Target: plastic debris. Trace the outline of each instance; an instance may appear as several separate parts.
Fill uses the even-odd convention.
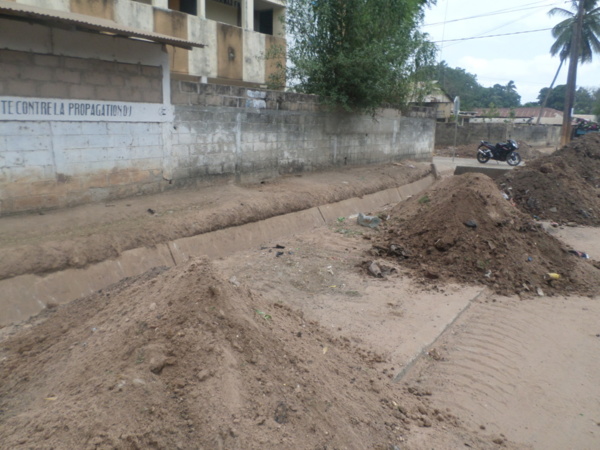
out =
[[[577,256],[582,258],[589,259],[589,255],[586,253],[574,250],[569,250],[569,253]]]
[[[378,263],[375,260],[370,262],[366,262],[365,266],[367,267],[367,271],[372,275],[377,278],[384,278],[392,274],[398,272],[396,268],[382,264]]]
[[[469,220],[464,222],[464,225],[470,228],[477,228],[477,223],[473,220]]]
[[[557,280],[561,278],[560,274],[556,273],[547,273],[548,278],[552,280]]]
[[[359,213],[358,215],[357,222],[359,225],[371,228],[377,228],[377,227],[381,222],[381,218],[380,218],[376,216],[370,216]]]
[[[372,275],[378,278],[382,278],[383,276],[381,270],[375,261],[374,261],[369,265],[368,270]]]

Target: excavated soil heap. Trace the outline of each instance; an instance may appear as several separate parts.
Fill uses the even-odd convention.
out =
[[[366,449],[410,448],[406,432],[424,427],[448,435],[459,426],[453,416],[430,407],[427,393],[392,382],[393,369],[377,370],[373,367],[381,357],[332,337],[317,324],[305,321],[300,314],[281,304],[270,304],[246,288],[226,282],[205,259],[197,259],[167,271],[157,270],[46,313],[45,317],[5,334],[0,346],[0,440],[2,448],[118,449]],[[474,448],[493,448],[495,444],[471,435],[459,438]]]
[[[505,199],[493,180],[485,175],[470,173],[448,179],[426,192],[394,208],[389,219],[383,224],[386,231],[373,249],[376,254],[397,258],[401,265],[418,269],[426,280],[452,279],[460,282],[486,284],[497,293],[507,295],[516,293],[542,295],[585,293],[589,294],[597,292],[600,285],[600,272],[588,261],[569,253],[558,240],[548,234],[528,216],[522,213]],[[547,273],[557,273],[562,277],[558,280],[550,280]]]
[[[569,145],[548,156],[529,162],[525,166],[517,168],[498,180],[499,185],[517,204],[525,212],[543,219],[561,223],[572,222],[585,225],[600,225],[600,133],[591,133],[575,140]]]

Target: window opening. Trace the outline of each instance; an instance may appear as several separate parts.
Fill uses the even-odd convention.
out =
[[[169,0],[168,5],[169,9],[173,10],[178,11],[192,15],[197,15],[197,0]]]

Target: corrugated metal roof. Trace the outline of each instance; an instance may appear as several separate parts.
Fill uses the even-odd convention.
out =
[[[540,112],[540,107],[528,107],[526,108],[496,108],[497,113],[494,117],[507,118],[511,118],[511,112],[514,112],[514,118],[533,117],[537,118]],[[550,108],[544,108],[542,115],[542,117],[547,118],[551,118],[562,117],[563,113],[560,111]],[[491,110],[488,108],[479,108],[475,110],[478,116],[484,116]]]
[[[114,35],[130,38],[134,38],[151,41],[188,49],[195,47],[204,47],[204,44],[199,43],[157,33],[142,30],[122,25],[110,20],[75,13],[58,11],[26,5],[19,4],[2,0],[0,3],[0,16],[10,16],[31,19],[47,23],[57,23],[74,25],[79,28],[93,31],[114,33]]]

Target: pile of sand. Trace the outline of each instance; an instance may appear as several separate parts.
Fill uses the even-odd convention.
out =
[[[485,284],[500,294],[546,295],[582,293],[586,294],[598,292],[600,284],[600,272],[588,261],[569,253],[559,241],[545,232],[539,224],[521,212],[502,194],[491,178],[480,174],[465,174],[447,180],[392,210],[390,219],[384,223],[384,231],[373,249],[377,254],[394,258],[402,265],[417,269],[424,279],[435,280],[451,279],[459,282]],[[552,282],[547,273],[558,273],[561,278]]]
[[[600,133],[591,133],[575,140],[569,145],[548,156],[542,157],[530,162],[525,166],[517,168],[498,180],[499,186],[514,199],[519,208],[530,215],[560,223],[573,222],[585,225],[600,225]]]
[[[0,440],[3,448],[126,449],[168,448],[175,449],[299,449],[368,448],[379,449],[410,448],[410,430],[427,429],[460,436],[458,440],[477,448],[494,448],[493,440],[463,435],[453,415],[429,407],[427,393],[392,382],[393,367],[387,376],[372,367],[381,357],[332,337],[316,323],[311,323],[282,304],[267,302],[247,289],[224,280],[206,260],[197,259],[168,271],[158,270],[46,313],[47,317],[24,326],[2,341],[0,359]]]

